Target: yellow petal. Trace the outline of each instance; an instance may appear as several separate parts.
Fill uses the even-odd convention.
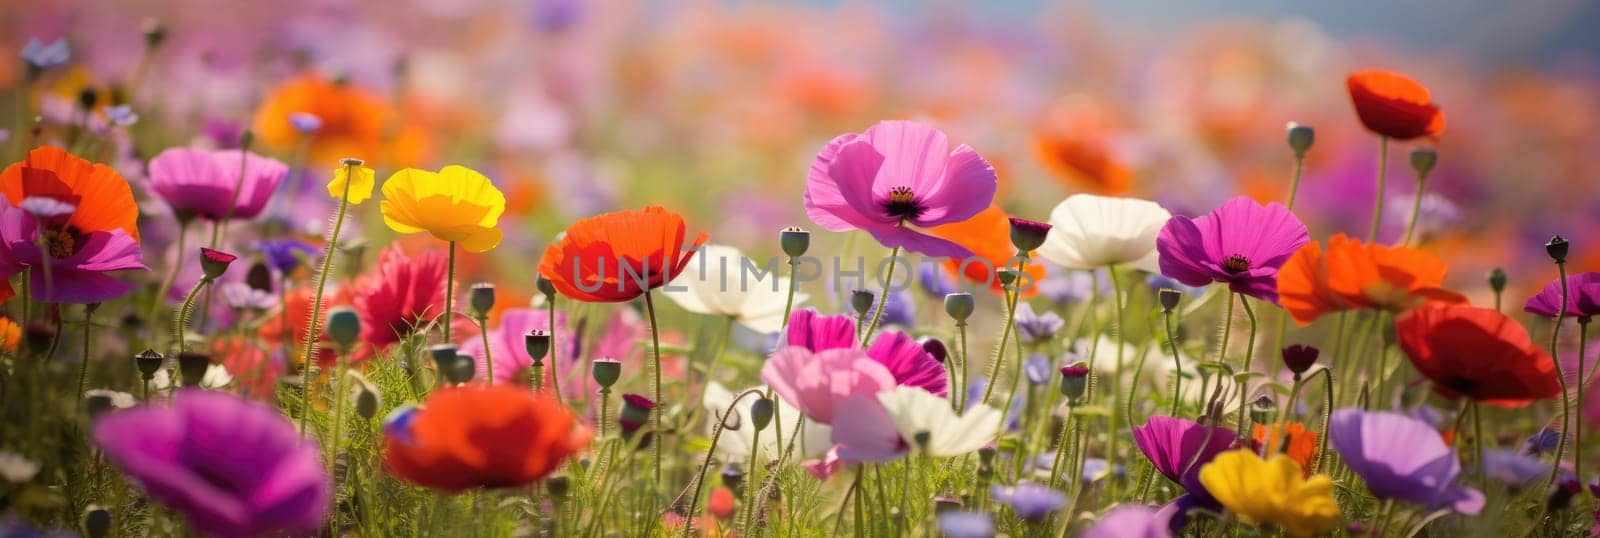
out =
[[[375,182],[375,170],[365,167],[355,167],[355,176],[353,181],[350,177],[350,166],[340,166],[335,169],[334,177],[327,185],[328,194],[334,199],[344,199],[348,196],[347,201],[353,205],[360,204],[371,197]]]
[[[488,251],[496,247],[502,239],[502,232],[498,228],[492,227],[476,228],[460,242],[461,246],[469,252],[476,253],[480,253]]]

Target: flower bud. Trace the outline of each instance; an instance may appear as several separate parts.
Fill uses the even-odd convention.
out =
[[[948,358],[948,351],[946,347],[940,339],[932,337],[927,337],[922,340],[922,348],[940,363],[944,363]]]
[[[331,341],[343,348],[351,347],[358,341],[361,330],[361,321],[357,312],[350,307],[342,306],[334,309],[328,314],[326,329],[326,333]]]
[[[92,504],[85,508],[83,525],[86,538],[102,538],[109,535],[109,531],[112,525],[112,514],[108,508]]]
[[[763,431],[770,423],[774,413],[774,406],[772,400],[764,397],[756,399],[752,404],[750,412],[755,431]]]
[[[1252,402],[1249,410],[1249,414],[1252,421],[1258,424],[1272,424],[1275,420],[1277,412],[1277,407],[1270,397],[1263,395]]]
[[[429,353],[434,363],[436,370],[441,377],[448,377],[448,372],[453,366],[457,349],[456,345],[450,344],[437,344],[429,347]]]
[[[1569,242],[1560,235],[1555,235],[1549,240],[1545,246],[1548,255],[1558,264],[1565,263],[1569,248]]]
[[[785,254],[792,259],[802,256],[808,251],[810,243],[810,232],[798,227],[792,226],[784,229],[780,233],[780,245]]]
[[[147,18],[142,23],[142,30],[147,48],[155,48],[160,46],[165,40],[167,36],[167,29],[159,20],[152,18]]]
[[[166,358],[160,353],[148,348],[135,356],[136,366],[144,381],[149,381],[160,368]]]
[[[91,420],[112,409],[113,405],[112,395],[104,391],[90,391],[86,394],[84,402],[86,411]]]
[[[532,330],[524,336],[525,351],[531,357],[533,365],[542,365],[542,361],[548,353],[550,348],[550,335],[544,331],[540,330]]]
[[[1436,150],[1431,148],[1419,148],[1412,151],[1409,156],[1411,166],[1418,175],[1419,179],[1425,178],[1435,167],[1438,159]]]
[[[1502,268],[1496,267],[1489,272],[1486,278],[1491,289],[1496,293],[1503,292],[1507,284],[1508,278],[1506,271]]]
[[[381,396],[378,390],[369,383],[369,382],[362,381],[357,383],[357,387],[355,397],[355,410],[358,415],[365,419],[371,419],[376,415],[381,406]]]
[[[455,384],[463,384],[471,381],[476,373],[476,362],[472,356],[468,355],[457,354],[444,372],[447,380]]]
[[[1292,122],[1287,123],[1287,143],[1297,158],[1304,158],[1309,149],[1313,146],[1315,138],[1315,132],[1312,127]]]
[[[206,279],[211,280],[216,279],[226,272],[230,264],[236,260],[237,256],[232,254],[217,250],[201,247],[201,266]]]
[[[1084,363],[1080,362],[1061,367],[1059,371],[1062,377],[1062,383],[1060,387],[1061,394],[1067,398],[1072,405],[1076,405],[1083,397],[1087,388],[1088,376],[1090,372]]]
[[[262,261],[256,261],[251,264],[247,270],[245,281],[248,286],[252,289],[265,292],[273,292],[273,283],[270,268]]]
[[[200,386],[207,370],[211,364],[211,357],[203,353],[189,351],[179,352],[177,359],[182,385],[190,387],[196,387]]]
[[[556,294],[556,290],[552,282],[541,274],[536,277],[536,289],[548,299],[553,299]]]
[[[1282,349],[1281,354],[1284,364],[1297,378],[1310,369],[1315,363],[1319,356],[1319,348],[1300,344],[1293,344]]]
[[[1158,298],[1161,306],[1164,312],[1169,313],[1173,311],[1179,303],[1183,293],[1175,289],[1163,288],[1158,291]]]
[[[564,499],[570,490],[570,479],[564,475],[556,475],[545,480],[545,486],[548,493],[553,497],[557,499]]]
[[[863,290],[855,290],[851,292],[850,303],[853,309],[860,315],[866,315],[872,310],[875,296],[871,291]]]
[[[27,325],[24,329],[24,340],[25,348],[31,355],[43,355],[49,352],[51,346],[56,336],[56,331],[48,326],[36,323]]]
[[[1568,476],[1560,481],[1546,502],[1546,511],[1552,513],[1561,511],[1570,506],[1572,500],[1577,494],[1581,492],[1581,486],[1577,480]]]
[[[1018,273],[1015,269],[1009,268],[1005,268],[996,271],[997,280],[1007,289],[1015,282],[1017,281]]]
[[[629,439],[641,428],[648,423],[652,410],[657,406],[655,402],[644,396],[636,394],[623,394],[624,404],[618,416],[618,422],[624,438]]]
[[[1038,249],[1045,241],[1052,226],[1047,223],[1011,217],[1009,221],[1010,238],[1014,246],[1021,252],[1031,252]]]
[[[470,287],[469,294],[469,306],[479,317],[486,317],[490,310],[494,307],[495,301],[495,286],[491,283],[475,283]]]
[[[730,462],[725,465],[720,474],[722,485],[736,492],[740,490],[745,474],[737,463]]]
[[[618,380],[620,376],[620,361],[613,358],[597,358],[592,361],[591,368],[591,373],[593,378],[597,384],[604,388],[608,388],[614,385]]]
[[[946,294],[944,304],[946,313],[952,318],[959,322],[965,322],[975,310],[975,299],[970,293],[964,292]]]

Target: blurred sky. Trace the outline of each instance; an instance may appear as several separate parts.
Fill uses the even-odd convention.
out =
[[[1314,22],[1332,36],[1357,40],[1373,40],[1395,45],[1419,47],[1419,51],[1436,55],[1457,56],[1493,64],[1536,64],[1546,67],[1589,66],[1600,56],[1600,1],[1590,0],[975,0],[971,1],[885,0],[870,3],[906,10],[926,9],[930,3],[959,4],[970,12],[997,18],[1024,18],[1057,7],[1083,10],[1138,31],[1177,30],[1225,19],[1304,19]],[[811,0],[815,3],[838,4],[841,0]]]

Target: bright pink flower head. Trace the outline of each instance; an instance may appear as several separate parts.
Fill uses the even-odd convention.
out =
[[[142,262],[140,244],[122,229],[86,232],[70,227],[45,227],[24,209],[12,205],[0,194],[0,302],[10,296],[9,278],[30,267],[39,268],[48,261],[50,271],[32,270],[26,284],[35,300],[60,303],[97,303],[120,297],[132,289],[132,284],[116,278],[107,273],[123,270],[149,270]],[[40,248],[41,241],[48,252]]]
[[[948,381],[942,363],[913,338],[901,331],[887,331],[878,336],[866,350],[866,355],[886,368],[893,376],[897,384],[918,387],[941,397],[948,396]],[[791,316],[786,335],[787,345],[817,352],[833,349],[853,349],[857,347],[853,320],[848,315],[823,316],[809,308],[795,311]]]
[[[1565,317],[1582,318],[1600,315],[1600,274],[1592,271],[1567,276],[1566,282]],[[1562,314],[1562,284],[1560,280],[1553,280],[1537,294],[1527,300],[1523,311],[1541,316],[1554,318]]]
[[[408,256],[397,246],[384,251],[374,272],[363,276],[356,284],[357,293],[353,302],[363,322],[362,339],[368,346],[357,350],[352,359],[362,360],[396,342],[441,314],[444,308],[444,282],[447,270],[446,259],[440,252],[432,250],[425,251],[414,257]]]
[[[1276,287],[1278,270],[1296,250],[1309,241],[1308,229],[1291,211],[1276,202],[1263,206],[1244,196],[1238,195],[1207,215],[1195,218],[1173,216],[1161,230],[1157,242],[1161,274],[1190,286],[1202,286],[1213,282],[1228,283],[1230,290],[1276,304],[1279,300]]]
[[[893,388],[897,383],[889,370],[857,349],[835,349],[814,353],[802,347],[788,347],[778,351],[768,359],[761,372],[762,379],[787,402],[792,404],[811,420],[824,424],[833,424],[836,405],[853,396],[872,398],[879,392]]]
[[[992,166],[971,148],[962,144],[951,151],[946,134],[928,125],[907,121],[882,121],[861,134],[845,134],[831,140],[817,155],[809,171],[804,203],[808,216],[818,225],[831,231],[865,230],[883,245],[937,257],[967,258],[972,252],[952,242],[922,233],[914,229],[967,220],[991,205],[997,186],[997,176]]]
[[[185,148],[173,148],[162,152],[149,162],[150,189],[170,205],[181,219],[200,217],[215,221],[227,217],[231,219],[252,219],[262,212],[288,170],[288,166],[280,161],[240,150],[205,150]],[[241,170],[241,157],[245,161]],[[240,187],[236,196],[235,186]]]

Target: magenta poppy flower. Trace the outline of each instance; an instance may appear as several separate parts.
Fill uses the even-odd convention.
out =
[[[101,416],[94,424],[93,437],[106,456],[153,498],[186,515],[188,524],[204,534],[220,536],[251,536],[281,533],[307,533],[318,529],[333,501],[331,482],[321,463],[315,441],[300,438],[294,426],[271,407],[222,392],[185,389],[167,406],[145,406]]]
[[[779,350],[767,360],[761,371],[762,380],[786,401],[793,405],[811,420],[824,424],[833,424],[839,404],[855,395],[871,399],[879,392],[893,388],[897,383],[889,370],[859,350],[853,348],[825,350],[814,354],[803,347],[790,347]]]
[[[1243,195],[1230,200],[1207,215],[1195,218],[1173,216],[1159,232],[1157,244],[1161,274],[1190,286],[1201,286],[1214,282],[1227,283],[1230,290],[1276,304],[1278,300],[1276,285],[1278,270],[1310,238],[1306,226],[1289,210],[1276,202],[1263,206]]]
[[[149,270],[141,261],[140,244],[124,230],[118,229],[85,233],[72,228],[45,228],[25,209],[13,206],[0,194],[0,283],[30,267],[37,268],[29,272],[29,290],[35,299],[47,302],[84,304],[102,302],[122,296],[132,289],[133,284],[118,279],[108,273],[124,270]],[[48,258],[49,271],[40,269]],[[44,245],[49,251],[40,250],[41,233]]]
[[[972,252],[953,242],[922,233],[916,229],[967,220],[991,205],[997,186],[997,176],[992,166],[971,148],[962,144],[951,151],[946,134],[928,125],[907,121],[882,121],[860,134],[844,134],[833,139],[817,154],[809,172],[803,201],[810,220],[830,231],[864,230],[883,245],[937,257],[967,258]]]
[[[1592,271],[1567,276],[1566,281],[1567,292],[1565,301],[1566,317],[1577,318],[1585,318],[1600,315],[1600,274]],[[1543,288],[1541,292],[1526,301],[1523,311],[1541,316],[1554,318],[1561,314],[1562,302],[1561,281],[1553,280]]]
[[[1184,487],[1201,506],[1216,507],[1217,503],[1208,494],[1198,478],[1200,469],[1217,455],[1229,449],[1235,438],[1234,432],[1227,428],[1203,426],[1193,421],[1158,415],[1150,417],[1144,425],[1131,428],[1135,443],[1162,475]]]
[[[1461,468],[1460,461],[1431,424],[1397,413],[1376,411],[1368,412],[1353,408],[1335,411],[1330,418],[1329,440],[1349,468],[1362,478],[1371,492],[1380,499],[1396,499],[1418,504],[1430,510],[1447,508],[1466,515],[1477,515],[1484,506],[1485,496],[1478,490],[1457,485],[1455,480]]]
[[[262,212],[288,170],[288,165],[274,159],[238,150],[205,150],[185,148],[171,148],[160,153],[149,162],[149,180],[151,190],[169,204],[181,220],[199,217],[214,221],[226,218],[245,220],[254,218]],[[235,186],[241,187],[235,196]],[[241,171],[241,157],[244,161]]]
[[[868,357],[886,367],[893,376],[897,384],[917,387],[945,398],[949,391],[948,380],[942,363],[912,337],[900,331],[886,331],[876,338],[865,352]],[[835,349],[856,348],[855,323],[848,315],[822,316],[810,308],[795,311],[791,316],[785,337],[789,346],[805,348],[813,352]]]

